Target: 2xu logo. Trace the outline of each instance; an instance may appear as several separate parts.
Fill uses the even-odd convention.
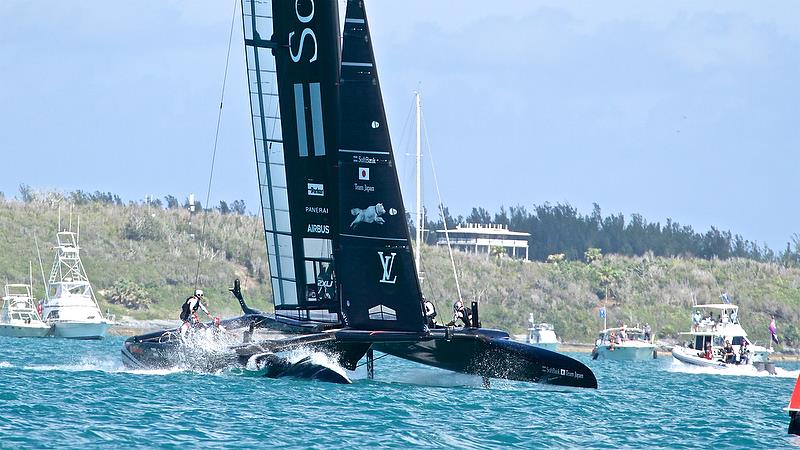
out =
[[[314,53],[308,61],[310,63],[316,61],[318,56],[317,51],[318,46],[316,36],[313,29],[306,27],[301,32],[299,39],[299,43],[296,52],[294,51],[293,38],[295,34],[295,31],[291,31],[288,36],[289,40],[289,46],[290,56],[293,62],[297,63],[300,62],[307,39],[310,38],[314,46]],[[309,14],[304,16],[299,12],[300,0],[295,0],[295,11],[297,19],[302,23],[305,24],[309,23],[314,17],[315,11],[315,5],[313,0],[310,0],[311,10]]]
[[[392,278],[392,273],[393,265],[396,255],[395,251],[388,255],[384,255],[384,252],[377,252],[383,268],[382,278],[378,282],[390,284],[395,284],[397,279],[396,275]]]

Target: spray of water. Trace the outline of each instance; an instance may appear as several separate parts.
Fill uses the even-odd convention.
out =
[[[771,377],[786,378],[797,378],[800,374],[800,370],[788,370],[775,366],[775,376],[764,370],[760,371],[750,365],[739,366],[713,367],[704,367],[687,364],[674,359],[668,369],[668,371],[673,372],[729,376]]]

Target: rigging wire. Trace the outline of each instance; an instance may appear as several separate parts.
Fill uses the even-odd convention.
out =
[[[407,133],[406,135],[406,130],[411,130],[407,127],[413,114],[415,104],[412,96],[412,101],[405,120],[400,136],[400,140],[397,146],[398,149],[403,149],[403,146],[409,147],[411,144],[411,140],[406,141]],[[407,161],[412,154],[406,148],[403,153],[404,159],[402,174],[398,174],[399,179],[403,181],[401,185],[408,185],[412,172],[408,171],[408,166]]]
[[[207,194],[205,202],[205,206],[207,209],[210,199],[218,141],[222,115],[225,90],[229,64],[237,7],[239,0],[234,0],[234,6],[229,35],[229,39],[223,80],[220,98],[220,102],[212,155],[211,166],[207,188]],[[198,239],[198,253],[196,273],[194,285],[195,290],[198,288],[200,271],[202,243],[202,239],[205,235],[205,230],[208,220],[208,214],[204,213],[203,223],[201,228],[200,239]]]
[[[424,115],[421,111],[421,120],[425,136],[425,140],[427,145],[429,158],[439,203],[439,208],[444,226],[445,236],[451,264],[454,276],[458,297],[458,299],[462,299],[462,293],[457,272],[450,240],[448,227],[444,211],[444,207],[440,190],[431,148],[427,128],[425,125]]]

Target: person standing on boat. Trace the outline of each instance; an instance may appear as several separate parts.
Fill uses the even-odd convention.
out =
[[[646,323],[643,330],[644,335],[644,339],[649,342],[651,338],[651,334],[652,330],[648,323]]]
[[[772,343],[779,344],[779,340],[777,336],[777,328],[774,315],[773,317],[772,315],[771,320],[771,321],[769,325],[769,330],[771,334],[771,337],[770,348],[772,347]]]
[[[203,296],[203,290],[197,289],[194,295],[187,298],[182,307],[180,318],[183,322],[180,329],[181,336],[185,336],[191,326],[199,321],[196,314],[198,308],[205,312],[209,318],[213,318],[206,306],[202,304]]]

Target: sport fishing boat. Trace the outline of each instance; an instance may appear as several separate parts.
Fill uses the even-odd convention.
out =
[[[592,352],[593,359],[600,359],[634,361],[639,361],[653,359],[656,354],[656,345],[646,338],[643,330],[635,327],[624,327],[610,328],[601,331],[595,343],[595,347]]]
[[[52,266],[46,291],[46,298],[43,304],[42,313],[45,323],[53,327],[52,336],[57,337],[80,339],[102,339],[113,322],[105,318],[100,309],[80,257],[79,233],[68,231],[57,232],[57,241],[55,258]]]
[[[299,1],[294,2],[242,0],[244,35],[257,168],[275,314],[268,315],[247,308],[235,284],[233,291],[246,314],[223,323],[236,341],[218,360],[235,360],[239,365],[269,377],[289,376],[331,381],[330,374],[308,357],[296,362],[286,354],[296,349],[310,349],[331,356],[343,367],[352,371],[365,356],[369,378],[374,374],[374,350],[441,369],[481,376],[487,386],[491,377],[575,387],[597,388],[596,377],[586,365],[568,356],[509,339],[507,332],[481,327],[477,303],[473,302],[472,327],[428,327],[424,315],[421,291],[387,123],[364,3],[360,0],[349,0],[341,32],[337,0]],[[157,366],[176,359],[164,355],[187,347],[171,330],[129,338],[123,346],[124,363],[140,367]],[[345,376],[333,381],[348,382]]]
[[[765,369],[771,372],[775,369],[769,361],[769,354],[773,351],[760,345],[755,345],[747,339],[747,334],[740,324],[738,314],[738,306],[729,303],[696,305],[693,309],[692,321],[693,323],[691,331],[680,333],[690,338],[689,342],[673,347],[672,354],[674,358],[684,363],[699,366],[724,369],[731,366],[752,365],[759,369]],[[725,347],[728,342],[731,346],[733,351],[726,355]]]
[[[46,337],[52,328],[43,322],[36,308],[36,301],[32,294],[31,285],[23,284],[5,284],[2,311],[0,311],[0,336],[15,337]]]
[[[529,322],[531,326],[528,330],[528,336],[527,343],[536,347],[543,348],[552,351],[557,351],[559,342],[554,330],[554,325],[547,323],[535,323],[532,312],[529,316]]]

